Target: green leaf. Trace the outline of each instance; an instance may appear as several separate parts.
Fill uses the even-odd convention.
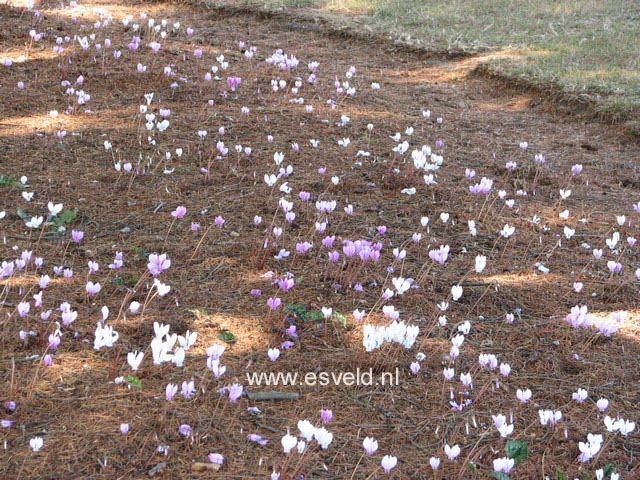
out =
[[[347,319],[341,314],[337,312],[334,312],[332,316],[333,318],[334,319],[344,327],[347,327]]]
[[[53,222],[58,226],[67,225],[73,222],[77,216],[79,210],[75,209],[73,210],[68,210],[64,211],[60,216],[54,217]]]
[[[557,468],[556,469],[556,480],[566,480],[566,478],[564,474],[561,469]]]
[[[227,343],[232,344],[236,342],[236,340],[235,335],[227,330],[224,330],[219,333],[218,338]]]
[[[311,310],[307,312],[303,316],[302,320],[306,322],[312,322],[322,320],[324,319],[324,316],[321,311],[317,310]]]
[[[149,253],[143,248],[136,246],[132,246],[131,248],[133,252],[134,253],[141,259],[146,260],[148,257]]]
[[[614,473],[615,468],[614,464],[610,463],[609,462],[603,469],[605,478],[609,478],[610,477],[612,473]]]
[[[125,382],[131,386],[137,388],[141,388],[142,386],[140,379],[132,375],[127,375],[124,379]]]
[[[112,283],[116,285],[120,286],[124,284],[124,279],[121,277],[116,277],[112,279],[111,282]]]
[[[0,187],[22,187],[22,185],[20,181],[14,177],[10,175],[2,174],[0,174]]]
[[[477,467],[475,463],[471,462],[467,462],[466,465],[467,470],[472,474],[477,474]]]
[[[27,214],[24,210],[20,209],[17,209],[16,213],[21,219],[25,221],[29,221],[31,218],[31,216]]]
[[[493,472],[493,477],[499,480],[510,480],[510,477],[506,474],[502,472]]]
[[[528,448],[526,443],[522,441],[514,440],[510,440],[506,442],[505,449],[506,454],[509,459],[514,459],[517,464],[527,458],[528,452]]]
[[[324,319],[324,316],[321,311],[317,310],[311,310],[307,311],[305,307],[301,305],[293,304],[287,304],[285,308],[291,312],[297,317],[304,322],[311,322],[318,321]]]
[[[301,319],[302,319],[306,312],[306,308],[303,306],[291,303],[287,304],[285,308]]]
[[[210,317],[208,313],[205,309],[189,309],[191,310],[187,310],[194,315],[198,320],[210,320]]]

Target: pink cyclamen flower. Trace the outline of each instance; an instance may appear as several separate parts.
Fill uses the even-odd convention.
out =
[[[219,228],[222,228],[225,222],[224,218],[221,216],[216,216],[214,220],[214,224]]]
[[[231,91],[235,91],[237,86],[241,83],[242,79],[239,77],[228,77],[226,81],[227,84],[231,90]]]
[[[259,445],[264,446],[268,443],[268,440],[262,438],[260,435],[256,434],[250,434],[248,435],[247,436],[247,440],[251,441],[251,442],[259,444]]]
[[[72,230],[71,235],[72,241],[75,243],[79,243],[81,242],[84,236],[84,232],[82,231]]]
[[[222,465],[224,461],[224,456],[218,453],[211,453],[208,455],[208,459],[212,464],[221,465]]]
[[[187,211],[186,207],[182,206],[178,206],[172,213],[171,211],[171,216],[177,219],[181,219],[185,216]]]
[[[329,423],[331,420],[333,416],[333,414],[332,410],[328,409],[322,409],[320,413],[322,421],[325,425]]]
[[[156,277],[165,270],[171,266],[171,262],[167,255],[168,254],[157,254],[153,253],[149,255],[149,261],[147,265],[149,271],[153,277]]]
[[[277,297],[273,298],[270,297],[267,301],[267,304],[271,310],[275,310],[279,308],[281,304],[281,299]]]
[[[231,403],[235,403],[239,399],[243,392],[243,386],[239,384],[235,383],[228,387],[225,387],[227,390],[229,394],[229,399]]]
[[[89,296],[93,296],[100,292],[101,288],[101,287],[100,283],[96,282],[96,283],[89,281],[86,285],[86,291]]]

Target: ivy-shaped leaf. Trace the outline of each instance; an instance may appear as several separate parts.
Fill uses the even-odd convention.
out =
[[[528,454],[528,448],[526,443],[522,441],[516,440],[510,440],[506,442],[505,449],[506,454],[508,458],[515,460],[515,463],[518,463],[526,459]]]
[[[347,319],[341,314],[337,312],[334,312],[332,316],[341,326],[346,327],[347,327]]]
[[[141,388],[142,386],[140,379],[132,375],[127,375],[124,379],[125,382],[129,385],[136,388]]]
[[[219,333],[218,338],[227,343],[232,344],[236,342],[236,338],[234,334],[227,330],[224,330]]]

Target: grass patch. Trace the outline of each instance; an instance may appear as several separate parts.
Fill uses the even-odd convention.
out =
[[[396,0],[244,0],[265,6],[294,7],[309,6],[326,11],[350,15],[366,16],[366,24],[375,30],[423,47],[475,53],[489,50],[508,51],[509,55],[500,55],[498,59],[487,61],[493,72],[509,78],[525,79],[534,85],[555,85],[568,94],[587,94],[614,98],[597,103],[599,114],[613,121],[622,121],[629,118],[640,106],[640,52],[637,47],[640,43],[640,5],[633,6],[624,0],[599,1],[593,0],[564,0],[539,2],[531,0],[428,0],[420,2]]]

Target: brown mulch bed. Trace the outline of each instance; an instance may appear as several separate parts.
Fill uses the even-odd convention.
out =
[[[604,396],[611,402],[606,414],[639,421],[638,248],[622,247],[617,257],[604,243],[617,230],[623,244],[638,233],[638,148],[600,124],[586,124],[550,114],[532,95],[497,90],[482,79],[456,74],[459,59],[435,59],[388,45],[333,36],[277,18],[263,19],[183,4],[87,1],[72,9],[42,4],[40,21],[22,9],[0,5],[0,57],[13,59],[10,67],[0,66],[0,199],[1,261],[15,260],[24,249],[45,260],[40,272],[30,266],[0,283],[0,401],[16,401],[17,410],[0,414],[14,425],[0,429],[0,478],[197,478],[267,478],[275,468],[283,478],[381,478],[380,460],[385,453],[399,457],[394,478],[433,478],[429,457],[443,459],[435,478],[473,478],[469,461],[478,469],[477,478],[488,478],[505,442],[493,426],[491,415],[513,416],[516,428],[510,438],[528,443],[528,457],[514,468],[512,478],[554,478],[559,467],[570,479],[612,463],[625,479],[638,477],[638,431],[626,436],[606,432],[594,402]],[[236,381],[248,388],[246,372],[394,371],[399,368],[399,386],[280,387],[301,397],[293,401],[231,403],[216,391]],[[419,287],[391,301],[405,322],[420,326],[420,336],[411,351],[393,344],[368,354],[362,347],[362,328],[350,312],[377,308],[368,321],[387,324],[380,309],[381,286],[400,274],[421,280]],[[340,253],[343,239],[383,241],[381,260],[352,276],[365,290],[355,293],[346,282],[350,269],[328,263],[314,224],[326,218],[314,210],[316,199],[338,200],[327,229]],[[198,332],[198,341],[187,353],[184,368],[152,364],[150,345],[154,321],[171,325],[171,333]],[[284,456],[279,439],[305,417],[319,427],[322,408],[331,408],[333,441],[326,451],[311,443],[304,455]],[[610,339],[593,330],[572,330],[564,319],[572,307],[583,303],[596,315],[626,309],[629,322]],[[172,291],[149,301],[141,315],[122,315],[131,301],[146,302],[152,281],[146,274],[148,253],[168,253],[172,266],[159,277]],[[143,11],[157,22],[168,19],[160,52],[153,54],[147,27],[136,53],[126,47],[136,33],[120,21],[130,13],[138,22]],[[111,26],[96,30],[96,43],[111,39],[111,48],[82,50],[77,40],[65,44],[62,58],[52,52],[55,36],[91,35],[98,7],[113,14]],[[62,233],[51,227],[29,230],[18,213],[46,216],[49,200],[79,212]],[[330,306],[348,321],[301,321],[282,308],[270,313],[265,299],[275,297],[310,310]],[[449,365],[473,375],[472,405],[460,413],[450,410],[450,387],[459,401],[460,383],[443,381],[442,370]],[[445,158],[432,187],[412,167],[410,151],[426,144]],[[171,109],[169,129],[154,133],[156,145],[151,147],[140,109],[148,92],[156,92],[148,110]],[[235,336],[221,359],[228,371],[218,380],[206,369],[206,348],[221,341],[221,331]],[[46,348],[65,300],[79,313],[54,353]],[[94,333],[104,305],[119,338],[112,348],[93,349]],[[597,458],[584,465],[576,460],[587,433],[604,433],[605,443]],[[165,384],[194,380],[199,392],[190,400],[164,401]],[[146,351],[137,377],[142,388],[113,383],[117,376],[128,376],[127,352]],[[286,339],[287,317],[295,320],[300,338],[272,364],[265,353]],[[478,367],[479,353],[493,353],[513,368],[507,379]],[[276,172],[273,153],[282,151],[294,174],[269,189],[262,177]],[[264,61],[278,48],[301,60],[297,71],[281,71]],[[454,366],[449,357],[450,339],[465,319],[473,325]],[[278,206],[281,183],[288,181],[297,219],[288,226]],[[53,278],[43,295],[45,309],[54,309],[49,321],[42,321],[32,299],[45,272]],[[194,472],[191,467],[215,451],[226,457],[219,472]],[[342,81],[354,65],[356,96],[335,98],[334,79]],[[295,274],[296,287],[282,294],[263,274]],[[556,427],[541,427],[537,409],[562,409],[563,419]],[[473,197],[467,188],[484,176],[495,180],[489,197]],[[427,252],[444,244],[452,247],[446,265],[431,264]],[[77,105],[77,95],[65,95],[64,79],[91,96],[86,105]],[[381,446],[373,457],[363,457],[362,439],[374,435]],[[392,153],[396,131],[412,146],[403,157]],[[459,444],[463,451],[455,463],[445,460],[443,445]],[[407,258],[389,274],[393,248],[406,248]],[[534,400],[524,406],[515,401],[517,388],[531,388]],[[439,303],[449,299],[448,326],[438,327]],[[87,280],[100,281],[102,291],[93,298],[84,293]],[[309,86],[307,63],[319,61],[317,84]],[[487,255],[487,269],[481,274],[473,273],[474,257]],[[610,275],[605,262],[614,259],[624,264],[621,275]],[[53,275],[55,265],[75,270],[71,281]],[[418,376],[408,368],[418,352],[426,354]],[[308,254],[295,254],[296,243],[312,239],[314,246]],[[258,47],[253,61],[246,60],[238,43]],[[459,301],[451,301],[450,288],[461,281],[465,290]],[[22,319],[15,310],[22,300],[31,301],[31,312]],[[579,387],[590,393],[583,405],[570,399]],[[115,252],[123,252],[124,267],[109,271]],[[508,222],[517,232],[507,242],[498,233]],[[251,432],[270,440],[264,447],[246,441]],[[136,174],[115,171],[116,163],[132,162]],[[224,82],[229,75],[243,78],[235,93]],[[82,243],[69,242],[70,229],[85,231]],[[28,447],[32,437],[43,437],[44,445],[38,453]],[[218,139],[230,150],[224,159],[215,159]],[[272,79],[286,80],[286,91],[271,92]],[[512,209],[497,197],[500,189],[516,202]],[[286,262],[273,259],[282,247],[292,251]],[[285,228],[281,239],[273,239],[268,225]],[[190,424],[193,434],[186,438],[177,433],[181,424]],[[170,213],[183,204],[186,217],[174,221]],[[466,221],[476,219],[478,236],[470,237]],[[97,261],[101,269],[89,278],[87,262]],[[217,65],[221,81],[203,79]],[[289,90],[298,76],[303,80],[298,96]],[[603,260],[593,261],[592,248],[604,248]],[[29,30],[47,34],[38,42],[30,41]],[[310,204],[299,202],[299,191],[311,192]],[[291,102],[302,95],[314,111]],[[573,164],[583,164],[583,174],[571,178]],[[547,163],[536,168],[534,154],[544,154]],[[577,230],[571,240],[564,237],[565,224]],[[251,156],[236,152],[235,145],[252,148]],[[558,190],[569,188],[572,196],[560,201]],[[53,366],[44,367],[42,357],[53,353]],[[465,180],[465,169],[476,169],[474,181]],[[410,242],[414,231],[423,234],[420,245]],[[506,324],[504,315],[516,312],[515,324]],[[585,284],[581,294],[571,288],[576,280]],[[628,222],[618,227],[615,217],[624,213]],[[121,422],[131,425],[127,436],[119,432]],[[213,224],[217,215],[226,219],[222,229]],[[349,203],[355,207],[353,217],[342,212]],[[438,219],[442,211],[451,214],[446,225]],[[508,161],[518,162],[515,172],[505,170]],[[571,215],[565,222],[557,215],[567,208]],[[255,214],[264,217],[262,226],[252,224]],[[145,74],[136,73],[137,63],[148,66]],[[535,267],[539,262],[551,271],[545,275]],[[259,300],[250,295],[251,289],[263,290]],[[163,75],[164,66],[171,66],[174,76]],[[21,192],[36,192],[28,203]],[[351,121],[337,127],[343,114]],[[222,70],[219,54],[230,67]],[[400,193],[414,186],[415,195]]]

